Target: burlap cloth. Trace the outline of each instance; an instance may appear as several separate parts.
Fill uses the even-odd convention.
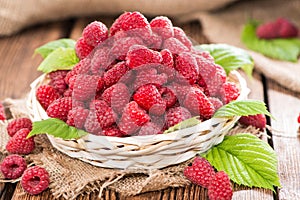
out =
[[[185,178],[183,174],[184,169],[192,160],[187,161],[178,165],[170,166],[162,169],[150,170],[127,170],[111,169],[96,167],[77,159],[69,157],[53,148],[45,135],[35,136],[36,148],[32,154],[26,156],[28,163],[30,163],[42,166],[49,172],[51,182],[49,187],[54,197],[57,198],[62,197],[69,200],[74,199],[78,196],[87,194],[96,191],[100,191],[100,194],[105,189],[109,189],[117,192],[122,196],[131,196],[146,192],[161,190],[170,187],[179,187],[189,185],[190,181]],[[14,118],[23,117],[27,116],[27,110],[25,100],[17,100],[7,99],[4,102],[6,108],[8,108]],[[0,158],[2,154],[6,155],[5,146],[9,138],[6,130],[6,126],[11,119],[7,121],[0,121]],[[251,133],[260,137],[264,135],[264,133],[252,127],[243,128],[238,126],[231,130],[229,134],[234,134],[244,132]]]

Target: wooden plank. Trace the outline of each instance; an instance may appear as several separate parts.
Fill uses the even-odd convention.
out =
[[[269,91],[268,89],[269,105],[272,115],[276,118],[271,120],[271,125],[274,130],[272,135],[273,145],[278,157],[279,163],[278,161],[279,178],[280,176],[281,187],[278,192],[279,199],[300,199],[300,146],[299,133],[298,131],[299,125],[297,122],[297,118],[299,114],[300,110],[300,93],[295,93],[284,88],[280,86],[272,81],[268,81]]]

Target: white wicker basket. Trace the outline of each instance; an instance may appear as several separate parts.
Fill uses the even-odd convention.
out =
[[[183,162],[193,157],[198,153],[205,152],[213,146],[221,142],[226,134],[233,126],[239,118],[238,116],[230,118],[212,118],[192,127],[186,128],[181,130],[166,134],[142,136],[133,136],[124,138],[103,136],[98,136],[89,134],[77,140],[65,140],[48,135],[49,140],[54,147],[60,151],[70,156],[100,167],[126,169],[156,169]],[[37,87],[41,84],[45,82],[45,75],[42,75],[31,84],[31,89],[27,103],[31,113],[32,120],[37,121],[49,118],[46,113],[37,100],[35,94]],[[234,81],[239,85],[241,94],[238,99],[246,99],[250,90],[247,87],[245,79],[236,71],[230,73],[230,79]]]

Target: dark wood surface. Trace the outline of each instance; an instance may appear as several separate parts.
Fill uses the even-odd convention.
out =
[[[243,199],[247,200],[300,199],[300,143],[298,135],[298,129],[297,116],[300,111],[300,94],[298,94],[283,88],[272,81],[267,79],[259,73],[255,71],[253,80],[246,79],[251,90],[250,98],[264,100],[268,106],[271,113],[275,116],[276,120],[269,120],[267,124],[272,125],[273,131],[268,133],[270,137],[267,141],[275,150],[278,155],[279,161],[279,175],[281,180],[282,188],[277,189],[277,193],[273,193],[269,190],[257,188],[249,188],[235,185],[233,199],[239,200]],[[102,17],[75,19],[35,26],[22,31],[22,32],[13,36],[0,38],[0,100],[7,98],[23,98],[29,90],[29,84],[41,74],[35,70],[42,59],[38,56],[33,56],[34,49],[43,44],[56,39],[67,37],[75,39],[79,37],[84,26],[90,22],[96,20],[102,21],[109,26],[112,22],[114,18]],[[183,188],[169,188],[161,191],[151,192],[132,197],[126,198],[119,194],[112,191],[106,190],[104,194],[105,199],[139,200],[154,199],[170,200],[180,199],[184,200],[191,199],[207,199],[207,190],[195,185],[190,185]],[[0,183],[0,200],[14,199],[15,200],[27,200],[54,199],[49,189],[36,196],[32,196],[25,193],[19,184],[6,184]],[[201,32],[201,25],[197,22],[192,22],[184,24],[178,24],[174,22],[177,26],[182,27],[192,39],[199,43],[210,43]],[[89,195],[79,197],[76,199],[97,199],[99,193],[92,193]]]

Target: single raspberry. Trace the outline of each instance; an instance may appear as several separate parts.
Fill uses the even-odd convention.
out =
[[[258,114],[254,115],[244,116],[240,117],[239,122],[240,123],[247,126],[253,126],[262,130],[266,127],[266,118],[264,114]]]
[[[223,104],[221,100],[215,97],[209,97],[209,99],[213,105],[215,109],[215,111],[219,109],[219,108],[223,106]]]
[[[194,115],[200,115],[202,118],[207,119],[212,118],[210,117],[214,114],[215,110],[214,106],[208,98],[202,91],[202,90],[196,87],[192,87],[186,96],[183,105]]]
[[[175,105],[175,104],[177,100],[176,96],[172,90],[167,87],[162,87],[158,89],[159,93],[160,93],[162,98],[166,103],[166,107],[169,108]]]
[[[5,109],[2,103],[0,101],[0,120],[6,120]]]
[[[168,128],[173,126],[187,119],[191,118],[191,114],[186,108],[182,107],[173,107],[175,108],[171,108],[167,111],[166,118],[166,124]]]
[[[188,37],[187,37],[185,33],[181,28],[177,27],[173,27],[174,35],[175,38],[177,39],[190,50],[192,49],[192,43]]]
[[[43,85],[39,86],[36,92],[36,97],[39,102],[44,109],[47,109],[51,103],[60,97],[59,93],[51,86],[49,85]]]
[[[84,59],[85,58],[93,51],[94,47],[87,44],[84,39],[85,38],[81,37],[76,41],[75,48],[76,54],[80,60]]]
[[[190,181],[203,187],[208,188],[210,184],[211,181],[215,175],[216,174],[213,167],[212,166],[205,158],[201,157],[196,157],[193,162],[192,165],[188,166],[184,169],[184,174]]]
[[[101,126],[100,128],[100,122],[99,124],[96,114],[97,113],[93,110],[92,109],[89,113],[89,114],[86,119],[84,126],[85,130],[90,133],[96,135],[103,135],[102,130]]]
[[[107,87],[113,86],[112,85],[117,83],[126,73],[129,69],[126,65],[125,62],[119,62],[106,72],[104,73],[104,77],[103,77],[106,88]]]
[[[105,101],[101,100],[95,100],[91,102],[90,109],[94,109],[97,117],[97,119],[101,128],[106,128],[114,124],[117,120],[117,115],[112,109]]]
[[[5,178],[10,179],[16,179],[22,176],[23,173],[27,167],[27,165],[25,159],[19,155],[12,154],[4,158],[0,166],[1,171]]]
[[[63,97],[56,100],[50,104],[46,111],[48,116],[53,118],[57,118],[63,121],[66,121],[67,119],[68,113],[72,108],[72,98],[70,97]]]
[[[155,115],[162,115],[165,111],[166,107],[166,103],[163,100],[158,90],[155,86],[151,84],[146,84],[148,85],[144,85],[138,88],[133,96],[134,101],[138,103],[139,106],[147,111],[148,111]]]
[[[83,101],[88,100],[94,97],[97,91],[99,91],[103,89],[104,85],[103,79],[99,76],[95,75],[91,75],[79,74],[80,75],[76,75],[76,76],[73,88],[73,98],[76,100]]]
[[[90,67],[91,73],[95,75],[99,75],[103,74],[104,71],[113,63],[114,59],[109,56],[109,50],[111,50],[107,47],[103,47],[101,44],[99,47],[97,47],[91,59]]]
[[[72,97],[73,90],[69,88],[64,92],[63,97]]]
[[[191,84],[193,84],[197,82],[199,75],[199,68],[197,64],[197,62],[195,58],[192,54],[185,52],[184,53],[180,53],[177,57],[175,61],[175,69]]]
[[[271,22],[269,23],[261,24],[261,25],[257,27],[256,32],[256,34],[259,38],[264,39],[270,39],[277,38],[278,36],[278,27],[275,23]]]
[[[201,50],[193,48],[191,49],[193,50],[191,50],[193,54],[201,57],[211,62],[215,62],[214,59],[208,51]]]
[[[7,134],[8,132],[9,136],[13,137],[14,136],[16,132],[23,128],[26,128],[30,130],[32,129],[32,121],[28,118],[16,118],[9,122],[9,124],[7,126]]]
[[[73,126],[79,129],[82,129],[86,120],[87,117],[89,113],[89,110],[82,107],[75,107],[71,110],[69,111],[66,123],[71,126]]]
[[[50,181],[49,177],[49,173],[43,168],[39,166],[34,166],[25,170],[21,180],[21,185],[23,189],[27,192],[32,195],[36,195],[39,194],[48,188]]]
[[[174,93],[180,104],[183,104],[185,97],[188,92],[191,88],[191,86],[187,81],[182,83],[176,82],[171,82],[168,86],[169,89]]]
[[[119,16],[114,22],[111,26],[110,29],[110,35],[113,36],[118,32],[121,31],[121,27],[123,23],[125,23],[126,20],[129,16],[130,18],[131,12],[125,12]]]
[[[139,136],[146,135],[152,135],[159,134],[161,133],[161,129],[155,124],[151,122],[148,122],[142,126],[138,133]]]
[[[67,73],[65,77],[65,83],[69,85],[70,84],[69,82],[70,78],[76,75],[81,74],[90,74],[90,61],[91,63],[90,59],[86,58],[81,60],[80,59],[79,63],[76,64],[72,69],[72,70]]]
[[[33,137],[26,139],[27,135],[29,134],[30,130],[26,128],[23,128],[16,132],[12,138],[10,138],[6,146],[6,150],[10,153],[15,154],[28,154],[32,152],[34,150],[35,146],[34,138]]]
[[[298,123],[300,123],[300,115],[299,113],[297,120]]]
[[[126,64],[129,68],[133,69],[146,64],[158,64],[162,62],[162,57],[160,53],[147,48],[147,47],[140,45],[134,45],[133,47],[132,45],[127,53],[126,60]]]
[[[97,21],[94,21],[87,25],[83,30],[82,34],[84,39],[87,44],[94,47],[98,45],[102,42],[108,38],[108,30],[106,26],[106,25],[101,22]]]
[[[239,90],[236,85],[235,83],[231,82],[227,82],[223,84],[220,93],[221,91],[221,97],[224,104],[227,104],[232,101],[237,99],[240,94]]]
[[[162,49],[160,53],[162,57],[162,65],[164,65],[164,66],[169,68],[174,69],[174,63],[173,56],[170,50],[166,49]]]
[[[102,93],[101,98],[108,103],[108,104],[117,114],[121,114],[122,113],[125,106],[129,103],[130,99],[130,93],[126,85],[122,83],[118,83],[108,88]]]
[[[151,20],[150,24],[152,31],[163,38],[164,40],[174,36],[173,25],[170,19],[164,16],[158,16]]]
[[[128,103],[124,109],[122,116],[118,125],[120,130],[126,134],[124,135],[129,135],[135,133],[139,128],[145,124],[150,121],[150,118],[146,111],[139,107],[139,105],[134,101],[132,101]]]
[[[168,49],[173,53],[171,54],[176,54],[176,55],[183,52],[189,52],[189,49],[177,39],[175,38],[169,38],[165,40],[162,47],[164,48],[162,49]]]
[[[118,127],[114,126],[110,127],[108,127],[103,129],[102,133],[106,136],[109,136],[120,137],[124,136],[124,134]]]
[[[143,45],[144,43],[142,39],[138,37],[126,37],[118,40],[117,39],[109,52],[109,57],[113,59],[124,60],[126,59],[126,55],[130,48],[134,45]]]
[[[279,18],[276,20],[276,24],[280,24],[278,26],[280,27],[278,31],[278,34],[280,38],[286,38],[297,37],[298,35],[298,30],[296,26],[290,21],[287,19],[283,18]]]
[[[223,200],[231,200],[233,195],[233,191],[230,180],[227,174],[223,171],[220,171],[216,173],[214,177],[212,177],[211,181],[208,187],[208,196],[210,200],[218,200],[222,199]]]
[[[50,85],[55,89],[62,95],[67,88],[68,87],[65,81],[66,74],[70,71],[66,70],[56,70],[58,71],[51,72],[48,74],[50,78],[50,80],[49,85]]]

